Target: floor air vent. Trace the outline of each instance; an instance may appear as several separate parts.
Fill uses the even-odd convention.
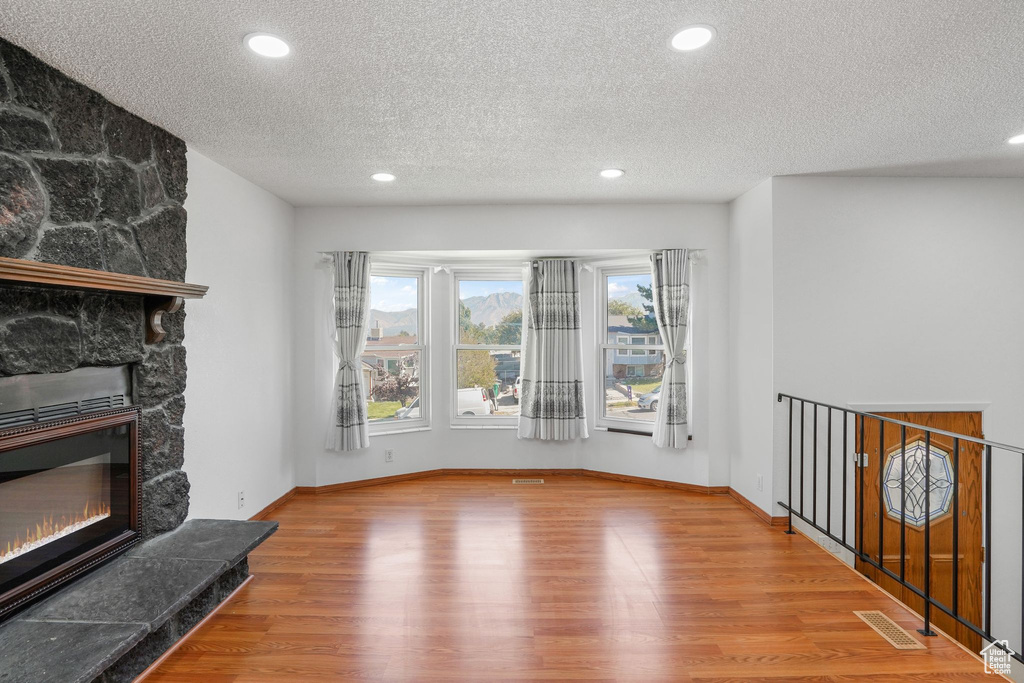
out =
[[[521,478],[517,478],[512,480],[513,484],[543,484],[545,480],[537,478],[533,479]]]
[[[879,611],[854,611],[855,614],[897,649],[926,649],[926,647],[883,613]]]

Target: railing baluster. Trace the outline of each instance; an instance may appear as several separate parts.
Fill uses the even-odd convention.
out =
[[[992,445],[986,445],[985,450],[985,548],[984,552],[985,574],[985,632],[991,642],[991,611],[992,589],[992,549],[991,545],[992,533]]]
[[[959,589],[959,519],[960,514],[959,505],[959,475],[960,439],[954,438],[953,468],[953,491],[952,550],[953,555],[952,576],[952,609],[954,617],[959,615],[958,607]]]
[[[842,508],[842,533],[841,537],[844,545],[846,544],[847,534],[847,485],[848,451],[847,438],[848,440],[848,414],[844,409],[843,414],[843,465]]]
[[[930,486],[931,432],[926,430],[925,435],[925,518],[924,539],[924,627],[918,631],[923,635],[928,636],[936,635],[934,631],[930,628],[932,600],[931,591],[931,557],[930,534]]]
[[[864,467],[865,447],[865,420],[863,414],[858,418],[860,425],[860,446],[857,451],[858,459],[858,465],[857,469],[858,475],[859,498],[858,513],[858,554],[863,557],[864,555],[864,490]]]
[[[900,534],[900,580],[904,582],[905,578],[906,548],[906,478],[905,480],[906,466],[905,460],[906,454],[906,427],[901,425],[901,510],[900,521],[901,525]]]
[[[793,515],[792,513],[793,501],[793,405],[794,401],[789,398],[788,444],[789,448],[788,469],[788,523],[787,534],[795,534],[792,527],[792,523]]]
[[[805,454],[805,403],[801,400],[800,423],[800,514],[804,515],[804,493],[805,487],[804,476]]]
[[[884,462],[883,457],[885,449],[884,437],[885,423],[880,419],[878,419],[879,437],[879,444],[877,461],[879,485],[878,490],[878,558],[879,564],[884,568],[884,521],[885,517],[883,500],[884,482]]]
[[[812,470],[812,522],[817,524],[817,511],[818,467],[818,414],[819,412],[817,404],[812,404],[814,413],[813,417]]]
[[[827,479],[826,494],[826,528],[831,535],[831,494],[832,472],[832,410],[830,406],[827,410],[827,438],[826,461],[826,475]]]

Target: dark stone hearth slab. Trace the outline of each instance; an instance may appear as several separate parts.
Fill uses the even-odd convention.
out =
[[[0,683],[24,683],[30,681],[60,681],[64,683],[77,683],[90,681],[115,663],[119,657],[142,640],[149,632],[149,625],[134,623],[89,623],[77,622],[57,623],[16,620],[0,627]]]
[[[138,558],[126,557],[93,573],[76,584],[73,589],[61,592],[26,614],[25,619],[36,621],[73,621],[111,623],[137,622],[147,624],[154,631],[183,608],[225,572],[226,563],[222,560],[204,560],[169,558]]]
[[[249,577],[247,554],[277,530],[277,523],[218,520],[192,520],[170,533],[154,538],[0,625],[0,683],[78,683],[82,682],[129,683],[219,604]]]
[[[175,531],[153,539],[95,571],[0,626],[0,683],[129,683],[220,604],[249,576],[247,554],[275,531],[278,523],[216,520],[192,520]]]
[[[129,553],[130,557],[194,559],[199,560],[215,560],[227,562],[230,567],[235,565],[277,530],[279,523],[271,521],[245,521],[206,519],[194,519],[188,521],[173,531],[152,539]]]

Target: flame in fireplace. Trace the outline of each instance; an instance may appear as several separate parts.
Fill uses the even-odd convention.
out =
[[[81,512],[71,516],[65,515],[55,518],[52,514],[40,523],[36,524],[34,529],[26,528],[24,539],[18,533],[12,541],[8,541],[0,554],[0,564],[26,553],[41,547],[57,539],[75,532],[111,516],[110,504],[103,502],[96,504],[88,501]]]

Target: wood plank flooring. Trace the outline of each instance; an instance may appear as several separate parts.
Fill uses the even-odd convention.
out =
[[[149,677],[145,683],[222,683],[304,681],[516,681],[531,680],[644,681],[992,681],[980,662],[943,637],[925,639],[928,650],[897,651],[853,614],[853,610],[881,610],[911,631],[921,625],[917,618],[808,540],[768,527],[733,499],[584,477],[545,476],[545,485],[512,485],[510,476],[445,476],[318,495],[298,495],[274,512],[281,530],[249,558],[255,579]]]

